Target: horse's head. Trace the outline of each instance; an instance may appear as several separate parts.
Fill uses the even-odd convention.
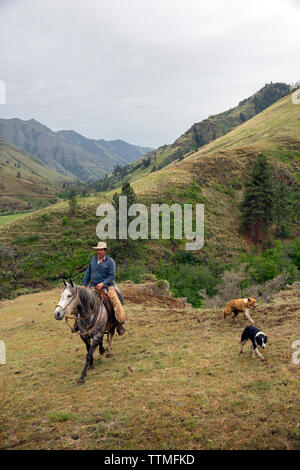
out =
[[[58,304],[56,307],[54,314],[55,319],[59,320],[63,319],[65,314],[71,314],[78,305],[78,297],[77,288],[70,279],[70,283],[66,283],[64,280],[65,288]]]

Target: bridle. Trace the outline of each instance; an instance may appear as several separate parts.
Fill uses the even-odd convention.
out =
[[[77,299],[78,297],[78,290],[76,285],[76,289],[75,296],[72,296],[72,297],[65,307],[62,307],[59,303],[56,307],[57,309],[57,307],[61,308],[64,312],[65,314],[65,311],[69,305],[70,305],[72,301]]]
[[[97,326],[100,321],[102,316],[104,303],[103,298],[103,292],[102,292],[95,288],[96,293],[95,297],[95,301],[93,307],[92,313],[89,315],[82,318],[85,320],[90,318],[94,315],[98,299],[102,300],[100,314],[95,323],[90,329],[82,333],[83,332],[75,332],[78,334],[82,336],[86,335]],[[64,312],[65,313],[66,308],[70,305],[72,301],[77,299],[78,297],[78,290],[76,285],[76,289],[75,293],[66,306],[64,307],[58,304],[57,307],[61,308]],[[78,320],[77,314],[73,314],[69,316],[65,315],[65,320],[70,329],[73,330],[74,327],[71,327],[68,322],[69,318],[70,319]],[[78,313],[79,317],[79,322],[80,320],[80,316]]]

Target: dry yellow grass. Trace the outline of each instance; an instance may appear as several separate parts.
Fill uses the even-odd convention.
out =
[[[269,348],[265,351],[266,363],[252,358],[249,345],[240,356],[237,340],[247,323],[242,316],[234,323],[224,320],[220,310],[193,309],[180,307],[157,298],[151,307],[148,297],[143,304],[133,303],[133,297],[125,304],[128,316],[126,335],[114,338],[112,357],[106,358],[95,352],[95,369],[88,372],[86,383],[80,387],[76,383],[84,364],[85,348],[79,337],[71,334],[65,323],[56,321],[53,314],[62,290],[55,290],[24,296],[0,304],[0,338],[7,343],[7,391],[5,401],[1,403],[0,440],[3,449],[270,449],[300,449],[300,415],[299,386],[300,366],[292,363],[292,342],[300,337],[299,317],[300,307],[300,294],[296,291],[288,291],[277,297],[276,304],[262,305],[252,314],[257,324],[268,336]]]

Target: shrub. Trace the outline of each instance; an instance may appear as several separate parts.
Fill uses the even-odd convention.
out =
[[[231,181],[230,180],[230,185],[233,189],[238,190],[242,189],[242,185],[238,178],[237,177],[233,177]]]
[[[69,201],[69,210],[71,214],[71,215],[75,215],[78,207],[78,202],[76,196],[73,196]]]
[[[140,283],[141,277],[144,274],[146,266],[143,262],[131,262],[127,267],[121,264],[117,264],[117,274],[116,278],[117,282],[121,282],[127,279],[131,280],[135,283]]]
[[[220,307],[226,304],[231,299],[249,296],[263,300],[263,301],[282,288],[287,283],[291,284],[300,278],[299,263],[300,265],[300,239],[285,245],[278,240],[274,243],[274,247],[266,250],[262,253],[244,254],[240,257],[241,265],[234,271],[226,271],[223,275],[220,283],[216,290],[216,295],[210,298],[204,295],[206,307]]]
[[[50,220],[50,216],[47,214],[41,214],[39,218],[41,222],[45,222]]]
[[[294,244],[285,246],[280,240],[276,240],[273,248],[267,249],[263,253],[243,256],[240,258],[247,262],[246,270],[249,275],[250,283],[258,284],[263,283],[272,279],[284,271],[292,272],[293,268],[290,266],[293,259],[289,259],[288,252],[290,250],[292,255],[295,251]]]
[[[144,273],[146,274],[142,274],[140,278],[140,282],[143,283],[149,281],[153,281],[153,282],[157,280],[155,275],[150,273]]]
[[[259,299],[264,302],[270,297],[283,288],[289,280],[288,273],[284,272],[264,284],[252,284],[247,278],[246,265],[244,264],[236,271],[229,271],[225,272],[217,289],[217,294],[211,297],[205,296],[205,307],[212,308],[221,308],[225,306],[228,301],[236,298],[253,297],[257,300]]]
[[[32,293],[31,292],[31,289],[27,288],[22,288],[18,289],[14,291],[14,295],[17,296],[28,294]]]
[[[170,283],[171,291],[174,293],[175,297],[186,297],[189,303],[190,303],[195,307],[201,307],[204,295],[212,295],[216,293],[216,287],[220,281],[220,274],[224,268],[221,264],[210,258],[205,264],[202,264],[191,265],[186,263],[177,265],[165,265],[163,261],[160,261],[156,274],[159,279],[165,279]]]
[[[300,270],[300,240],[298,239],[297,239],[288,246],[288,254],[296,267]]]

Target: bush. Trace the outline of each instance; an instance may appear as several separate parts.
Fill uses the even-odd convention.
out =
[[[300,240],[298,239],[291,243],[288,248],[288,254],[293,262],[293,263],[300,271]]]
[[[69,201],[69,211],[71,215],[75,215],[78,208],[78,202],[76,196],[73,196]]]
[[[189,264],[172,265],[166,266],[161,259],[156,274],[159,279],[166,279],[170,284],[171,290],[176,297],[186,297],[189,303],[190,303],[195,307],[200,307],[202,304],[204,295],[214,295],[216,292],[216,287],[220,281],[220,275],[223,269],[224,269],[222,265],[212,258],[204,264],[191,265]]]
[[[125,268],[125,266],[121,264],[117,264],[117,274],[116,278],[117,282],[122,282],[122,281],[130,279],[131,280],[135,283],[140,283],[141,281],[141,277],[144,273],[146,268],[145,264],[142,262],[133,262],[126,266]]]
[[[143,283],[148,282],[146,281],[151,281],[153,282],[157,280],[155,275],[150,273],[144,273],[146,274],[142,274],[140,278],[140,282]]]
[[[205,306],[209,308],[220,308],[225,307],[226,303],[230,300],[238,298],[253,297],[257,300],[260,300],[264,302],[284,287],[289,280],[289,276],[286,272],[279,275],[264,284],[251,284],[247,278],[246,266],[244,263],[237,271],[228,271],[224,273],[220,284],[217,288],[217,294],[211,297],[205,296]]]
[[[50,216],[47,214],[41,214],[39,218],[41,222],[45,222],[50,220]]]
[[[27,288],[22,288],[18,289],[14,291],[14,295],[17,296],[28,294],[32,293],[31,292],[31,289]]]
[[[241,259],[247,262],[246,270],[249,275],[249,281],[253,284],[262,284],[272,279],[285,271],[291,275],[296,275],[297,268],[299,269],[297,265],[299,261],[297,254],[299,249],[299,256],[300,254],[300,242],[298,245],[298,240],[289,245],[285,245],[279,240],[275,240],[274,247],[266,250],[260,254],[242,256]]]

